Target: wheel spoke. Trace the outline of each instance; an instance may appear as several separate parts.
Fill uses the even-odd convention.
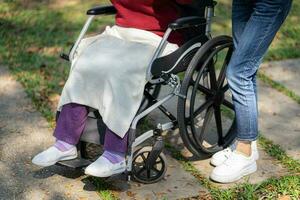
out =
[[[149,169],[147,169],[147,178],[150,178],[151,176],[151,170]]]
[[[139,172],[138,170],[136,174],[139,176],[142,172],[146,170],[145,166],[140,169],[139,168]]]
[[[212,61],[210,68],[209,75],[211,88],[215,90],[219,89],[218,88],[216,76],[215,67],[213,62]]]
[[[146,160],[146,157],[143,155],[145,154],[141,154],[141,156],[143,160],[144,164]]]
[[[221,70],[218,78],[217,85],[218,89],[220,89],[223,85],[226,75],[226,70],[230,60],[233,50],[232,48],[229,48],[226,55],[224,62],[223,62]]]
[[[144,165],[144,163],[135,163],[135,166],[138,167],[143,167]]]
[[[199,84],[198,87],[197,85],[198,90],[207,95],[211,95],[210,96],[214,94],[215,93],[211,90]]]
[[[220,146],[222,143],[223,145],[223,137],[222,122],[221,113],[220,106],[215,106],[214,112],[215,116],[216,125],[219,138],[218,142]]]
[[[213,104],[213,103],[212,99],[209,99],[197,109],[196,110],[193,114],[193,116],[194,118],[204,111],[206,109]]]
[[[224,94],[229,88],[229,85],[227,84],[221,89]]]
[[[222,103],[222,104],[231,109],[234,110],[234,105],[230,102],[228,100],[224,99]]]
[[[191,119],[187,117],[186,116],[185,121],[186,125],[191,125]]]
[[[163,161],[159,160],[154,163],[156,164],[161,164],[162,162]]]
[[[207,128],[209,123],[211,120],[211,119],[213,112],[213,107],[211,106],[207,111],[205,115],[201,130],[200,135],[196,137],[198,138],[197,140],[201,143],[202,143],[204,139],[203,135],[204,137],[204,133]],[[200,141],[199,139],[200,137]]]
[[[153,170],[158,174],[161,172],[156,168],[153,166],[151,169]]]
[[[206,95],[212,95],[215,93],[213,91],[206,87],[200,84],[197,84],[197,89]],[[194,87],[196,85],[195,81],[191,81],[191,83]]]

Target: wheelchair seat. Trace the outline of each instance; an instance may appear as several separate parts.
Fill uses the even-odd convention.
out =
[[[166,73],[170,73],[177,74],[177,73],[185,71],[187,69],[188,65],[193,57],[195,53],[200,47],[203,44],[208,40],[206,36],[202,35],[200,35],[186,42],[175,51],[168,55],[155,59],[151,67],[151,72],[153,76],[157,76],[161,75],[162,72]],[[202,23],[205,23],[205,19],[204,22]]]

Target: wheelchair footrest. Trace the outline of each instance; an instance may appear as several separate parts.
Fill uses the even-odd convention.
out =
[[[75,159],[63,161],[58,162],[57,165],[63,166],[75,169],[80,169],[85,167],[91,164],[92,162],[89,160],[81,158],[77,158]]]

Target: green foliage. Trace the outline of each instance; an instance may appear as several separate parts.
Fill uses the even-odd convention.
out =
[[[274,157],[278,160],[286,167],[292,172],[299,174],[300,172],[300,162],[291,158],[292,157],[287,156],[287,155],[283,149],[278,145],[275,144],[261,135],[259,137],[259,143],[270,156]]]
[[[292,9],[289,15],[286,20],[277,34],[265,58],[266,61],[287,59],[290,58],[296,58],[300,57],[300,22],[299,24],[300,18],[300,1],[293,1]],[[231,1],[225,0],[219,0],[216,9],[216,13],[215,22],[213,25],[214,35],[227,34],[231,34]]]
[[[106,200],[117,200],[118,198],[112,191],[113,187],[114,186],[104,180],[100,178],[93,177],[89,177],[90,181],[95,185],[97,191],[101,197],[101,199]]]
[[[57,5],[50,4],[49,1],[6,1],[0,4],[0,63],[9,66],[11,71],[23,85],[29,97],[31,97],[35,105],[50,122],[54,122],[54,115],[53,109],[58,102],[53,102],[52,97],[59,95],[69,72],[69,64],[59,59],[58,55],[62,52],[68,52],[73,42],[74,42],[86,19],[85,10],[100,2],[95,0],[87,3],[80,3],[57,7]],[[99,32],[104,24],[112,24],[113,17],[100,17],[95,20],[91,27],[91,32]]]

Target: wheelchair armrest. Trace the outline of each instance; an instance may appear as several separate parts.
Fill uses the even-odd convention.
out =
[[[116,14],[117,11],[116,10],[114,6],[110,5],[108,6],[100,6],[90,9],[87,11],[87,15],[111,15]]]
[[[185,17],[177,19],[176,21],[170,24],[169,23],[169,28],[171,28],[173,30],[181,29],[186,28],[195,27],[197,26],[206,24],[206,22],[205,18],[196,16],[191,16],[189,17]]]
[[[60,58],[61,58],[67,61],[70,61],[69,55],[65,54],[66,53],[62,53],[60,54]]]

